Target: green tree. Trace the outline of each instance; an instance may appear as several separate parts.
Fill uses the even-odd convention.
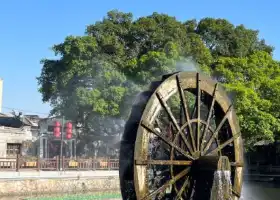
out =
[[[253,145],[256,141],[265,140],[273,141],[279,132],[280,131],[279,104],[280,91],[278,86],[280,78],[280,66],[278,62],[274,61],[268,53],[259,51],[245,58],[238,58],[220,57],[214,65],[214,73],[217,78],[226,88],[230,92],[234,95],[234,102],[240,122],[241,128],[246,140],[246,147],[248,148],[253,147]]]
[[[265,44],[265,40],[258,40],[258,31],[249,29],[246,29],[243,25],[235,26],[228,21],[224,19],[203,18],[198,24],[195,30],[195,32],[201,36],[206,45],[211,51],[214,56],[244,57],[250,55],[254,52],[259,50],[268,52],[270,55],[274,49],[270,46]]]
[[[114,10],[109,12],[103,20],[88,26],[84,36],[69,36],[60,44],[53,46],[53,51],[60,58],[42,60],[43,67],[38,81],[44,102],[50,102],[53,109],[52,114],[62,114],[70,119],[82,122],[89,133],[112,134],[122,131],[118,124],[122,124],[127,117],[136,94],[141,91],[152,81],[158,79],[160,75],[176,71],[179,63],[185,63],[189,60],[196,62],[199,68],[210,75],[216,76],[225,87],[236,95],[235,104],[241,123],[242,130],[249,146],[259,139],[267,138],[272,140],[279,129],[279,109],[277,85],[279,81],[278,74],[279,63],[273,60],[271,56],[273,48],[258,38],[258,31],[247,29],[243,25],[235,26],[224,19],[205,18],[199,21],[193,20],[181,22],[170,16],[157,13],[134,20],[131,13],[125,13]]]

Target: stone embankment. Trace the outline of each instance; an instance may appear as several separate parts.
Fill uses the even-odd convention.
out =
[[[64,193],[81,193],[99,191],[119,191],[119,182],[118,171],[91,171],[79,172],[75,171],[57,172],[45,172],[27,171],[25,172],[0,172],[0,196],[21,195],[28,195],[26,196],[35,195],[47,194]]]

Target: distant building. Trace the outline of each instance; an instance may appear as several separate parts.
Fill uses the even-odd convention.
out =
[[[59,138],[54,137],[54,122],[59,121],[61,125],[62,123],[62,119],[58,117],[54,117],[50,118],[46,118],[42,119],[38,122],[38,124],[39,129],[36,144],[37,153],[39,153],[40,157],[43,158],[52,158],[56,156],[60,155],[60,148],[61,140],[60,136]],[[65,128],[64,126],[63,137],[63,156],[68,157],[76,157],[76,133],[75,126],[73,123],[72,138],[70,139],[66,139]],[[66,120],[65,119],[64,124],[67,122],[71,122],[72,121]]]
[[[3,117],[8,116],[6,114],[2,113],[0,113],[0,117]]]
[[[39,135],[39,123],[42,118],[41,118],[37,115],[25,115],[23,116],[27,119],[25,120],[28,120],[31,125],[31,129],[33,140],[33,141],[37,140],[37,139]]]
[[[6,114],[2,113],[2,109],[3,105],[2,106],[3,88],[3,79],[0,78],[0,158],[12,157],[16,157],[16,154],[33,154],[32,149],[32,140],[34,140],[32,137],[32,131],[33,123],[27,118],[23,116],[15,116],[11,114]]]
[[[33,154],[30,151],[32,144],[32,134],[31,130],[32,124],[24,117],[19,118],[15,117],[6,116],[1,115],[0,118],[0,157],[4,158],[9,157],[16,157],[16,153],[23,154]]]

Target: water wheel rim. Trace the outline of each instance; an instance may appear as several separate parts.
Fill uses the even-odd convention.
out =
[[[166,79],[156,90],[149,100],[144,111],[141,119],[141,123],[138,128],[137,133],[135,145],[134,157],[135,161],[134,168],[134,182],[137,199],[144,199],[150,194],[149,189],[147,185],[147,165],[136,163],[139,161],[143,161],[147,160],[148,150],[148,146],[149,132],[151,132],[147,126],[148,125],[155,121],[156,118],[159,111],[162,107],[162,102],[166,102],[168,98],[181,89],[184,90],[189,88],[196,89],[198,84],[200,90],[202,90],[210,95],[212,95],[215,89],[216,82],[203,75],[199,75],[196,73],[182,72],[173,75]],[[233,139],[234,147],[235,162],[239,164],[235,166],[235,170],[233,190],[236,197],[240,196],[241,191],[243,166],[243,157],[242,140],[239,136]],[[234,110],[230,109],[231,102],[227,95],[223,89],[219,88],[215,93],[215,99],[221,107],[224,112],[229,112],[227,119],[232,132],[233,137],[238,135],[240,132],[240,130]]]

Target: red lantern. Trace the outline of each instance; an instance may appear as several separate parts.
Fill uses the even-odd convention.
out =
[[[55,121],[54,126],[54,131],[53,129],[54,135],[57,139],[60,135],[60,126],[61,126],[59,122],[57,121]]]
[[[66,137],[67,139],[71,139],[72,137],[72,123],[68,122],[66,124]]]

